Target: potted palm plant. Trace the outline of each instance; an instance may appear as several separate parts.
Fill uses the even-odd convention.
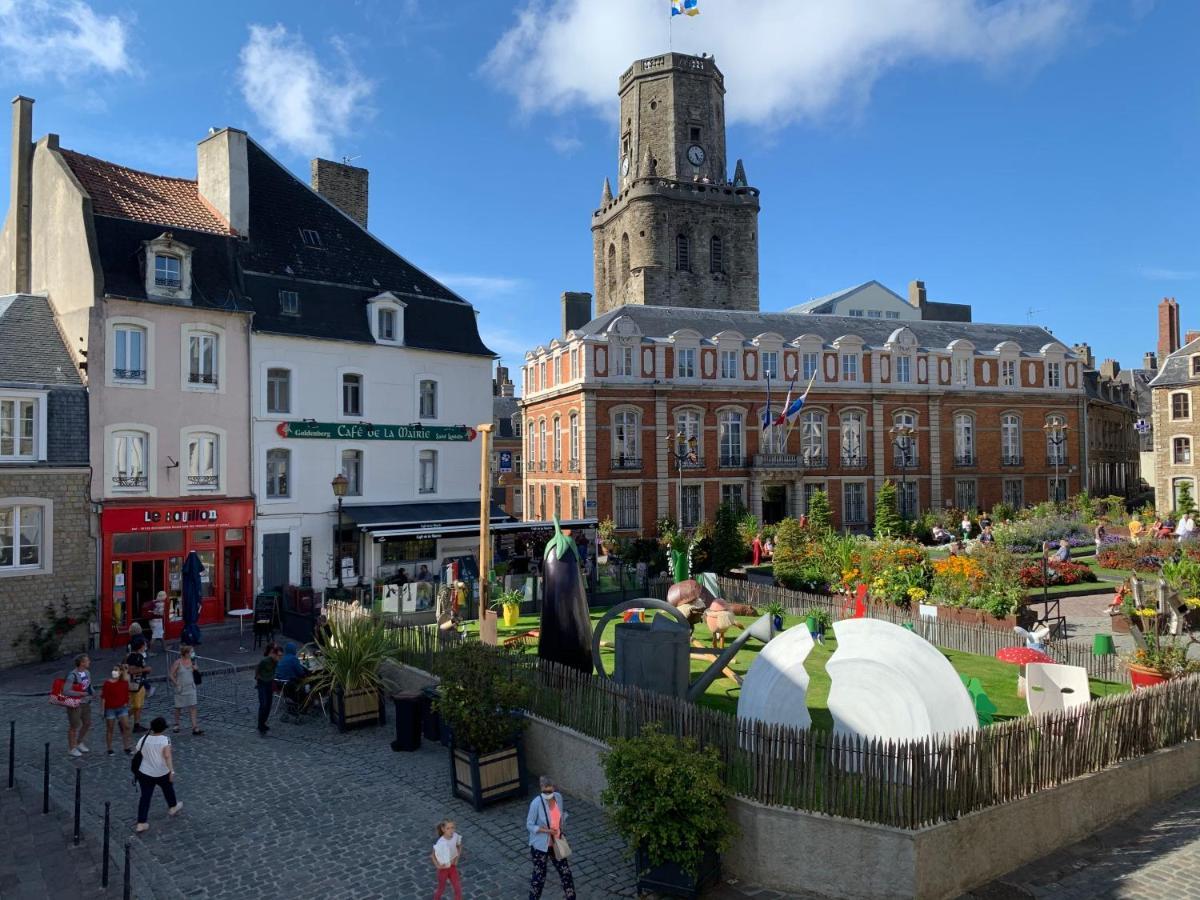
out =
[[[513,628],[518,625],[520,617],[520,605],[523,598],[522,590],[512,590],[499,592],[492,604],[492,608],[500,612],[505,627]]]
[[[383,686],[379,671],[380,665],[386,660],[399,660],[400,651],[383,622],[372,617],[358,615],[331,617],[327,629],[315,636],[321,655],[321,667],[309,677],[310,698],[325,695],[331,699],[333,720],[342,732],[349,728],[386,722]]]
[[[524,725],[523,711],[528,695],[527,681],[519,667],[520,656],[512,650],[469,641],[439,655],[434,669],[441,680],[434,708],[450,731],[449,749],[452,789],[455,795],[471,802],[478,811],[489,804],[525,793],[526,774],[521,735]]]
[[[722,763],[714,748],[700,748],[693,739],[680,739],[662,732],[657,724],[647,725],[637,737],[616,740],[603,760],[607,783],[600,799],[618,833],[623,837],[636,861],[639,891],[652,891],[676,897],[695,897],[720,878],[720,856],[736,831],[726,808],[731,794],[722,779]]]

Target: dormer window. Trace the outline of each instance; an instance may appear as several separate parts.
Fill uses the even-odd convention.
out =
[[[320,234],[317,230],[300,228],[300,234],[304,245],[313,248],[322,248],[322,243]]]
[[[395,341],[395,333],[396,315],[394,310],[390,309],[380,309],[378,313],[378,336],[380,340],[391,341]]]
[[[142,266],[146,296],[150,298],[190,301],[191,287],[191,266],[192,248],[176,241],[171,232],[164,232],[154,239],[143,243]]]
[[[285,290],[280,290],[278,294],[280,311],[281,315],[296,316],[300,315],[300,299],[297,291]]]
[[[154,286],[178,290],[182,284],[182,269],[181,260],[176,256],[161,254],[155,254],[154,261]]]
[[[1200,377],[1200,355],[1191,357],[1191,373],[1192,377]]]

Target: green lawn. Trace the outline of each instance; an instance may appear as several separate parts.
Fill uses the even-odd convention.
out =
[[[986,693],[998,708],[997,718],[1014,718],[1027,714],[1026,702],[1016,694],[1017,667],[989,657],[944,649],[943,653],[961,675],[979,678]],[[826,705],[831,682],[826,670],[826,663],[837,647],[831,629],[824,644],[816,645],[805,663],[810,677],[807,699],[813,726],[820,729],[832,729],[832,718]],[[711,683],[699,703],[735,715],[740,688],[732,679],[722,676]],[[743,677],[764,645],[752,639],[739,652],[728,667]],[[1094,697],[1129,691],[1128,685],[1092,679],[1090,688]],[[505,628],[501,622],[499,630],[500,639],[525,632],[538,626],[537,616],[524,616],[515,628]],[[697,674],[705,670],[713,657],[693,655],[691,662],[692,673]],[[704,625],[696,625],[694,637],[706,646],[711,646],[711,634]],[[612,673],[614,652],[611,647],[601,648],[606,670]],[[612,644],[616,620],[606,626],[603,640]],[[799,617],[785,617],[785,627],[804,626]],[[594,608],[591,612],[593,622],[597,622],[605,610]],[[748,617],[739,617],[739,623],[748,624],[755,620]]]

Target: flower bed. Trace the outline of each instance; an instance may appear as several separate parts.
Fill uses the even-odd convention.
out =
[[[1091,545],[1093,541],[1091,528],[1078,517],[1053,514],[1020,519],[1000,524],[993,529],[997,543],[1015,553],[1027,553],[1040,550],[1045,541],[1057,542],[1065,538],[1072,547]]]
[[[1165,560],[1173,554],[1176,546],[1173,541],[1161,539],[1143,541],[1136,545],[1127,541],[1123,541],[1102,547],[1096,557],[1097,565],[1105,569],[1140,572],[1157,571]]]
[[[1022,564],[1020,571],[1021,584],[1026,588],[1046,587],[1060,585],[1074,585],[1087,582],[1097,582],[1097,577],[1090,567],[1081,563],[1052,561],[1046,566],[1044,578],[1041,560]]]

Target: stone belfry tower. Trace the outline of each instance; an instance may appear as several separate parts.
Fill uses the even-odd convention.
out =
[[[605,178],[601,204],[592,217],[596,314],[627,304],[746,310],[759,310],[757,217],[759,210],[758,190],[748,186],[740,159],[730,180],[726,155],[723,76],[713,58],[673,53],[637,61],[620,77],[617,193]]]

